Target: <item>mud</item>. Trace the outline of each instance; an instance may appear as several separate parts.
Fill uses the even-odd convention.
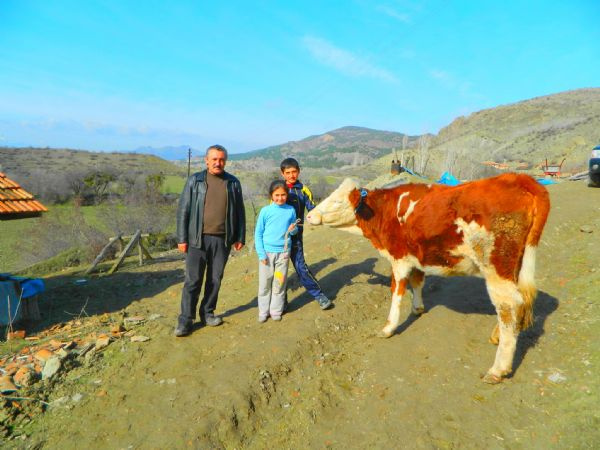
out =
[[[99,277],[94,288],[70,299],[71,311],[88,298],[90,316],[106,312],[117,319],[123,316],[162,316],[137,325],[136,333],[152,338],[145,343],[119,339],[85,363],[64,372],[45,397],[52,407],[28,422],[18,425],[5,445],[26,448],[356,448],[592,448],[600,445],[599,308],[600,269],[596,249],[600,241],[600,190],[589,189],[583,182],[568,182],[549,187],[553,207],[538,253],[538,296],[533,327],[520,335],[513,376],[496,386],[485,385],[479,378],[493,363],[496,347],[487,341],[497,320],[481,279],[427,277],[423,293],[426,313],[418,318],[410,314],[409,293],[402,303],[403,322],[393,337],[384,340],[375,336],[386,320],[390,302],[389,281],[390,268],[365,239],[334,230],[306,228],[306,257],[326,293],[335,301],[335,309],[322,312],[292,276],[290,293],[291,309],[281,322],[257,323],[257,262],[254,254],[243,253],[232,258],[228,264],[218,310],[226,322],[219,328],[198,328],[187,338],[175,338],[172,334],[179,305],[183,268],[183,260],[160,261],[143,268],[128,268],[130,279],[142,278],[146,284],[116,283],[119,278]],[[49,295],[59,295],[62,289],[58,285]],[[579,231],[585,224],[593,233]]]

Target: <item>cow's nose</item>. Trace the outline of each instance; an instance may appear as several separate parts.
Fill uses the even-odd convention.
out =
[[[321,216],[318,212],[314,210],[310,212],[307,214],[306,219],[310,224],[315,225],[319,225],[321,222]]]

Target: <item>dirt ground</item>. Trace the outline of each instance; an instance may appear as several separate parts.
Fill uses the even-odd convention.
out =
[[[137,326],[136,333],[151,337],[148,342],[131,342],[126,338],[116,340],[89,361],[61,374],[58,380],[47,384],[49,409],[21,426],[4,444],[24,448],[436,448],[598,448],[600,444],[600,346],[600,269],[596,252],[600,237],[600,189],[589,189],[584,182],[565,182],[550,187],[552,210],[538,253],[538,294],[534,327],[520,336],[513,377],[496,386],[484,384],[479,378],[492,365],[496,347],[487,341],[496,319],[482,279],[428,277],[424,291],[426,314],[417,319],[410,315],[410,298],[402,302],[403,323],[390,340],[374,337],[386,320],[390,300],[389,267],[365,239],[331,229],[307,228],[305,239],[308,262],[336,307],[323,312],[291,277],[291,311],[279,322],[257,323],[257,262],[254,254],[235,255],[228,264],[218,308],[226,323],[218,328],[199,328],[187,338],[173,337],[183,277],[182,259],[163,259],[141,268],[132,267],[111,277],[93,277],[86,285],[74,285],[70,275],[49,279],[44,309],[47,318],[84,312],[93,320],[106,312],[112,322],[127,316],[155,317]]]

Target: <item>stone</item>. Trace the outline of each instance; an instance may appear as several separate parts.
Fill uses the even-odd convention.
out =
[[[110,331],[113,336],[115,335],[119,336],[122,333],[126,331],[127,330],[123,327],[124,326],[120,324],[118,325],[113,325],[110,330]]]
[[[18,385],[27,387],[31,385],[33,380],[33,374],[31,370],[27,367],[21,367],[15,374],[13,377],[14,380]]]
[[[12,378],[9,374],[4,376],[0,377],[0,393],[4,394],[13,392],[17,391],[17,388],[14,383],[13,384]]]
[[[98,338],[95,343],[95,349],[98,350],[102,349],[106,347],[110,344],[110,337],[108,336],[102,336]]]
[[[26,334],[25,330],[16,330],[18,331],[9,332],[7,335],[7,340],[21,339],[25,339],[26,335]]]
[[[71,399],[74,403],[78,403],[79,402],[83,399],[83,395],[80,393],[75,393],[71,398]]]
[[[124,323],[127,325],[138,325],[144,322],[145,320],[145,318],[141,316],[131,316],[133,317],[128,317],[124,318]]]
[[[553,382],[554,383],[561,383],[567,380],[567,379],[565,376],[558,372],[555,372],[553,373],[547,377],[549,381]]]
[[[65,406],[68,401],[68,397],[64,396],[63,396],[49,403],[51,404],[49,405],[51,409],[59,408],[60,407]]]
[[[54,352],[56,356],[57,356],[61,359],[63,359],[67,358],[70,354],[70,352],[69,351],[64,349],[65,348],[60,348]]]
[[[162,317],[162,315],[157,313],[153,313],[155,314],[151,314],[148,319],[152,321],[156,320]]]
[[[63,343],[60,341],[55,339],[51,339],[49,342],[50,345],[55,349],[62,347]]]
[[[53,354],[49,349],[43,348],[42,349],[35,353],[34,356],[38,361],[44,362],[51,358]]]
[[[592,233],[593,231],[592,227],[588,225],[583,225],[580,227],[580,231],[586,233]]]
[[[61,367],[61,359],[55,356],[47,360],[42,370],[42,379],[45,380],[50,379],[57,374]]]
[[[138,335],[131,337],[131,342],[145,342],[150,340],[150,337]]]

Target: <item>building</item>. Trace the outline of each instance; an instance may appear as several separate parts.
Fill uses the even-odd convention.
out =
[[[26,218],[39,216],[44,212],[48,211],[47,208],[38,201],[34,199],[34,196],[26,191],[17,183],[9,179],[4,173],[0,172],[0,220],[6,220]]]

